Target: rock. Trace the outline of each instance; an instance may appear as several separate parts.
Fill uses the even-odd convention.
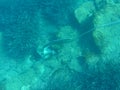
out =
[[[92,16],[95,11],[95,7],[92,1],[88,1],[84,3],[83,3],[80,7],[76,9],[74,13],[75,13],[75,16],[79,23],[82,23],[83,22]]]
[[[64,44],[62,46],[60,50],[60,52],[58,56],[59,58],[59,62],[60,60],[62,64],[65,65],[69,65],[69,67],[77,71],[81,71],[81,68],[79,64],[78,65],[77,57],[81,55],[81,50],[78,43],[79,39],[79,36],[77,30],[74,29],[70,26],[65,26],[61,28],[59,34],[58,33],[58,38],[63,39],[71,39],[71,41]]]
[[[48,85],[45,90],[50,90],[48,89],[57,90],[77,90],[75,88],[82,83],[80,83],[80,78],[81,78],[78,72],[74,72],[76,71],[70,69],[66,67],[67,68],[61,68],[55,71],[50,78]]]
[[[6,81],[6,90],[21,90],[22,84],[23,86],[22,81],[20,81],[18,77],[13,77],[15,78],[12,78]]]
[[[105,58],[114,60],[113,59],[120,57],[119,56],[120,50],[119,46],[120,48],[120,41],[119,43],[120,38],[120,34],[119,27],[120,21],[119,16],[120,18],[120,13],[117,12],[120,12],[120,4],[113,5],[109,4],[111,5],[108,4],[107,6],[95,15],[94,24],[95,28],[96,28],[93,34],[93,36],[97,45],[98,45],[104,57]]]

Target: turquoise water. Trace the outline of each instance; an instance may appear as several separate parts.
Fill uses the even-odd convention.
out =
[[[120,0],[1,0],[0,3],[0,90],[120,90],[120,33],[119,29],[120,23]]]

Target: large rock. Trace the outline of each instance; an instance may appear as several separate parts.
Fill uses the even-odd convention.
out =
[[[120,21],[119,16],[120,18],[120,13],[117,12],[120,12],[120,4],[109,5],[109,3],[107,6],[95,15],[94,24],[96,29],[95,30],[93,34],[94,40],[95,38],[96,43],[99,47],[100,48],[102,53],[104,56],[104,58],[110,59],[114,59],[119,57],[120,49],[120,41],[119,43],[120,38],[120,34],[119,27]]]
[[[75,16],[79,23],[81,23],[88,19],[89,18],[93,15],[93,12],[95,12],[95,8],[93,2],[92,1],[88,1],[84,3],[83,3],[80,7],[76,9],[74,13],[75,13]]]

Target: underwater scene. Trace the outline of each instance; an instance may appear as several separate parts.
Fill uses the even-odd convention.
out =
[[[0,0],[0,90],[120,90],[120,0]]]

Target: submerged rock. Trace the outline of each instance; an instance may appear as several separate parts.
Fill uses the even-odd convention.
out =
[[[59,60],[63,65],[67,65],[71,68],[77,71],[81,71],[81,68],[79,64],[78,65],[77,56],[78,58],[81,54],[81,50],[80,47],[78,43],[79,39],[79,36],[77,30],[74,29],[70,26],[65,26],[60,28],[60,32],[59,32],[58,36],[60,39],[67,38],[71,39],[72,41],[68,43],[63,44],[60,50],[60,52],[58,56],[59,56]]]
[[[76,71],[70,69],[66,67],[67,68],[62,68],[58,69],[54,72],[50,78],[49,83],[48,81],[48,85],[45,90],[51,90],[49,89],[54,90],[75,90],[76,87],[80,85],[80,77],[78,72],[74,72]]]
[[[95,38],[96,43],[99,47],[101,49],[102,53],[104,56],[104,58],[113,59],[118,58],[119,56],[120,50],[119,46],[120,48],[120,41],[119,43],[120,38],[120,34],[119,30],[120,18],[119,20],[120,14],[120,13],[117,12],[120,12],[120,4],[113,5],[109,4],[111,5],[108,4],[105,8],[100,11],[96,13],[94,21],[95,29],[94,33],[93,34],[94,40]]]
[[[74,13],[75,13],[75,16],[79,23],[82,23],[83,22],[92,16],[95,11],[95,7],[92,1],[88,1],[84,3],[83,3],[80,7],[76,9]]]

